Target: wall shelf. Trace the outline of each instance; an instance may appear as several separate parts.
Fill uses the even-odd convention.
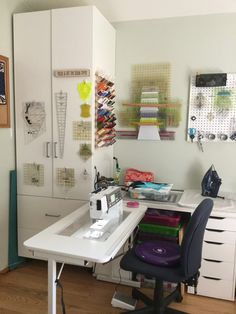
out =
[[[128,104],[123,104],[123,106],[134,107],[152,107],[156,108],[154,107],[161,108],[175,108],[180,106],[180,104],[159,104],[155,103],[151,104],[137,103],[130,103]]]
[[[129,124],[133,125],[144,126],[158,126],[164,124],[160,122],[132,122]]]

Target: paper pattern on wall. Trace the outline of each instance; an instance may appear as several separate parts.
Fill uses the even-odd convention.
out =
[[[74,168],[57,168],[57,184],[62,186],[69,187],[74,187],[75,185],[75,179]]]
[[[58,127],[58,131],[59,151],[59,157],[62,158],[63,158],[64,153],[65,137],[66,125],[66,121],[67,101],[67,93],[60,91],[62,92],[56,93],[55,92],[56,103],[57,121]]]
[[[43,186],[44,184],[44,165],[42,164],[31,163],[28,163],[24,164],[23,173],[24,171],[24,184],[29,185],[39,186]]]
[[[84,144],[80,144],[80,147],[79,154],[84,161],[88,160],[92,155],[91,146],[91,144],[90,144],[82,143]]]
[[[45,104],[42,102],[37,102],[33,101],[31,102],[27,102],[23,104],[23,117],[24,121],[25,141],[27,143],[29,143],[40,136],[40,135],[46,131],[46,119]]]
[[[92,134],[92,126],[91,122],[79,121],[73,121],[73,140],[91,140]]]

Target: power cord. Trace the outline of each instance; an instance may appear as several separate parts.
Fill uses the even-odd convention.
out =
[[[64,263],[62,263],[60,270],[57,277],[55,281],[56,285],[61,289],[61,298],[60,298],[61,300],[62,314],[66,314],[66,312],[64,300],[64,294],[63,287],[60,281],[59,280],[60,277],[63,269],[64,267]]]

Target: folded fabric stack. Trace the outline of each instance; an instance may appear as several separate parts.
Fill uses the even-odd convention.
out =
[[[142,88],[141,97],[141,99],[140,103],[144,105],[140,107],[140,125],[139,130],[138,139],[146,139],[159,140],[160,138],[158,131],[158,107],[154,107],[158,102],[159,91],[158,91],[157,87],[153,86],[146,86]]]

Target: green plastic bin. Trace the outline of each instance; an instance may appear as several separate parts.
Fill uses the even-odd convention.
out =
[[[146,232],[154,233],[158,233],[161,235],[166,235],[170,236],[177,237],[181,228],[181,224],[180,224],[176,227],[162,226],[164,225],[150,224],[140,223],[139,228],[141,231]]]

